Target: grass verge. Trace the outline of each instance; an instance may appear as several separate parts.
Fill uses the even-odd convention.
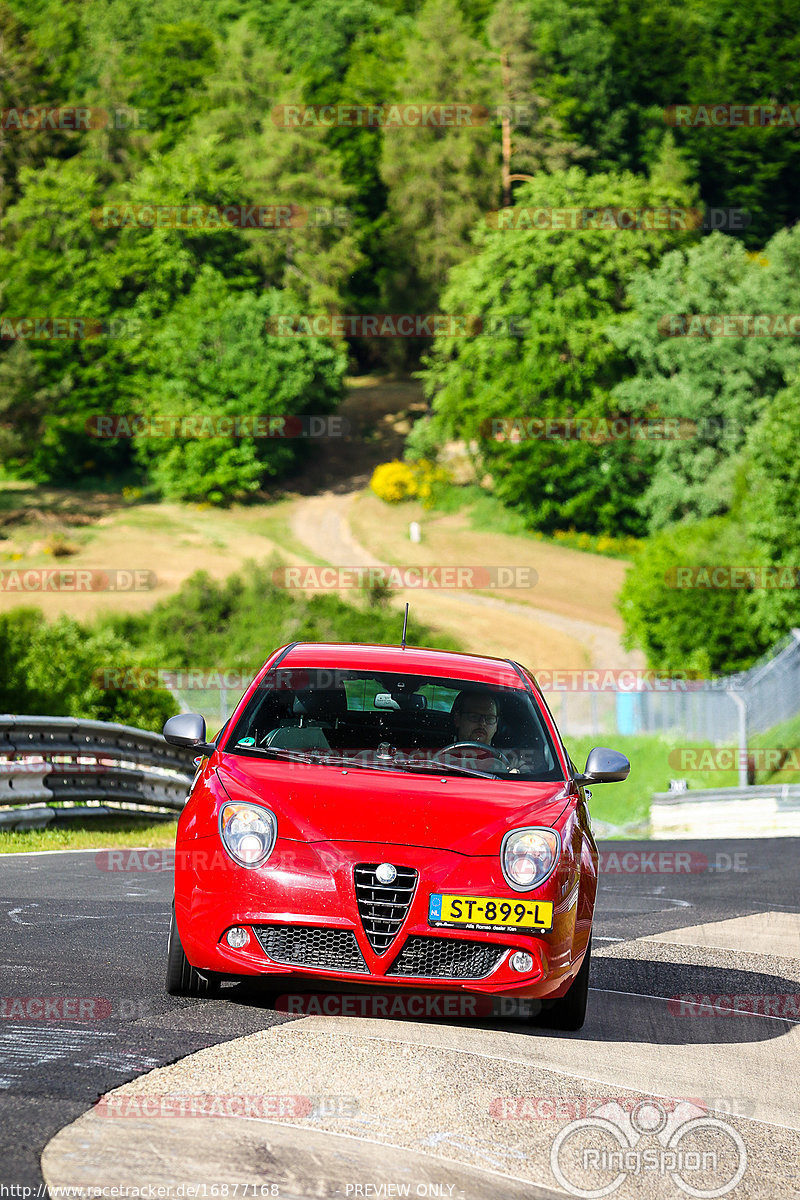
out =
[[[173,848],[175,843],[176,825],[171,822],[150,822],[122,817],[104,817],[91,819],[84,824],[73,824],[62,826],[51,826],[38,830],[12,831],[0,830],[0,854],[71,849],[95,849],[136,847],[159,848]]]

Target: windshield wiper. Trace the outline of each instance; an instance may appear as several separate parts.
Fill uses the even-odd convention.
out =
[[[340,765],[352,768],[382,770],[398,769],[396,763],[387,761],[387,763],[361,762],[347,757],[334,754],[329,754],[320,749],[311,749],[305,752],[294,751],[279,747],[247,746],[248,752],[255,752],[267,756],[290,761],[315,765]]]
[[[428,771],[432,773],[446,774],[451,768],[450,764],[446,767],[436,763],[411,761],[401,758],[387,757],[384,762],[371,761],[367,762],[355,760],[342,756],[333,755],[321,760],[330,763],[340,763],[354,768],[365,769],[411,771]],[[452,769],[463,774],[483,778],[496,778],[496,776],[476,769],[453,764]]]
[[[298,752],[278,747],[260,746],[252,745],[245,748],[248,753],[256,753],[271,757],[297,762],[307,763],[314,760],[309,759],[306,754],[302,754]],[[232,751],[238,748],[233,746]]]
[[[462,765],[449,763],[445,766],[433,763],[411,761],[413,762],[403,764],[403,769],[411,771],[418,771],[442,774],[450,772],[456,772],[464,775],[481,778],[492,779],[499,778],[496,774],[481,771],[475,768],[466,767]]]
[[[388,759],[384,763],[360,761],[343,755],[327,754],[321,750],[312,749],[304,753],[277,747],[248,746],[246,750],[282,760],[315,765],[339,765],[354,769],[389,771],[401,771],[444,774],[455,773],[478,778],[495,779],[497,775],[457,764],[440,765],[435,763]]]

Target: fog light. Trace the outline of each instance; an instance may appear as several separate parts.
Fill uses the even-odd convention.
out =
[[[517,951],[511,957],[509,961],[512,969],[520,973],[530,973],[534,965],[534,960],[531,954],[527,952]]]
[[[231,948],[238,949],[243,948],[249,944],[250,938],[248,931],[244,928],[240,927],[234,927],[229,929],[225,936],[228,944]]]

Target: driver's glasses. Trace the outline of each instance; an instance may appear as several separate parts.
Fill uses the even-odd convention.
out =
[[[465,719],[471,723],[476,724],[481,724],[492,725],[497,724],[498,719],[496,715],[487,714],[471,711],[465,711],[460,715]]]

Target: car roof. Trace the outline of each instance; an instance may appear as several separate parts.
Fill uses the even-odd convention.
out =
[[[436,649],[372,644],[300,642],[283,648],[268,660],[267,668],[275,666],[279,657],[279,668],[327,668],[386,671],[401,673],[432,675],[492,684],[504,688],[526,688],[526,683],[511,660]]]

